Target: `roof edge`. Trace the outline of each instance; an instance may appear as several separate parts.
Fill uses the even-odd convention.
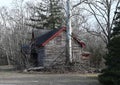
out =
[[[57,32],[52,36],[43,43],[42,44],[41,46],[45,46],[49,41],[53,39],[57,36],[62,32],[66,30],[66,27],[61,27],[59,31]]]

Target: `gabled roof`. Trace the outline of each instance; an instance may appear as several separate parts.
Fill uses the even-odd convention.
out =
[[[66,31],[66,27],[63,27],[59,29],[54,29],[44,34],[39,36],[40,37],[35,38],[35,42],[34,42],[36,46],[41,46],[39,47],[44,46],[48,43],[48,42],[58,36],[63,32]],[[84,42],[79,41],[75,36],[72,36],[72,37],[81,47],[85,47],[85,46]]]
[[[36,38],[41,36],[49,32],[50,31],[52,30],[44,29],[33,29],[32,32],[32,38]]]
[[[83,48],[86,46],[84,42],[80,40],[73,34],[72,33],[72,37],[76,42],[78,44]]]
[[[57,36],[62,32],[66,30],[66,29],[67,28],[63,27],[59,29],[54,29],[46,33],[41,36],[37,37],[35,40],[35,44],[38,46],[44,46],[51,40]]]

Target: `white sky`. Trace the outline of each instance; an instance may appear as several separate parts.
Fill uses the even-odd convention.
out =
[[[14,0],[0,0],[0,7],[3,6],[7,6],[7,7],[11,6],[13,1],[16,1]],[[26,1],[38,1],[36,0],[23,0]],[[18,0],[18,1],[19,1],[20,0]]]
[[[11,6],[12,1],[15,1],[13,0],[0,0],[0,7],[3,6],[7,6],[7,7]],[[33,1],[31,0],[23,0],[26,1]],[[70,0],[73,1],[79,1],[77,0]],[[32,0],[35,1],[40,1],[38,0]],[[66,1],[67,0],[65,0],[65,1]]]
[[[0,6],[10,6],[10,4],[11,4],[13,0],[0,0]]]

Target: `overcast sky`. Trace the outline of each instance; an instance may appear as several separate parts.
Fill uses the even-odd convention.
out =
[[[7,7],[11,6],[12,2],[16,0],[0,0],[0,7],[3,6],[7,6]],[[32,1],[32,0],[23,0],[26,1]],[[33,1],[37,1],[38,0],[34,0]],[[20,0],[18,0],[18,1],[19,1]]]
[[[0,0],[0,6],[10,6],[10,5],[12,2],[12,0]]]
[[[11,6],[12,2],[16,0],[0,0],[0,7],[3,6],[7,6],[7,7]],[[39,0],[23,0],[26,1],[41,1]],[[80,0],[70,0],[74,2],[78,1]],[[67,0],[63,0],[65,1]],[[18,1],[19,1],[20,0],[18,0]]]

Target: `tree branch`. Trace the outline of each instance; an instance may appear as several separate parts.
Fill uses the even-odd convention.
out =
[[[104,34],[105,34],[106,38],[108,36],[104,28],[101,24],[99,20],[96,15],[95,11],[94,10],[91,6],[89,2],[88,5],[92,11],[95,18],[102,29]]]
[[[88,0],[81,0],[83,1],[80,0],[80,2],[74,5],[73,4],[72,10],[76,7],[85,2],[86,1]]]
[[[100,6],[93,4],[91,4],[95,7],[94,8],[98,10],[98,11],[101,15],[101,17],[103,17],[107,23],[107,20],[105,16],[105,14],[101,13],[105,11],[106,10],[102,11],[104,10],[101,11],[98,7]]]

